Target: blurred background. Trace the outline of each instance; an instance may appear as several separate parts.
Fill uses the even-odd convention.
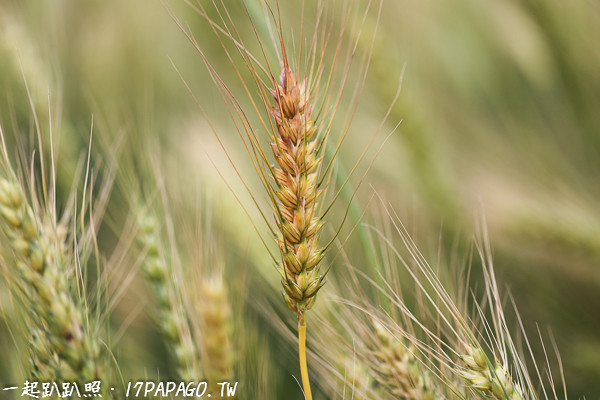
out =
[[[506,294],[513,295],[530,338],[551,333],[561,354],[570,398],[596,398],[600,392],[600,94],[600,2],[582,0],[565,2],[532,0],[489,2],[472,0],[434,1],[384,0],[381,18],[377,24],[377,5],[368,14],[363,29],[362,51],[373,51],[365,87],[339,160],[339,170],[349,170],[373,136],[394,99],[403,68],[402,91],[372,149],[377,149],[400,122],[374,161],[355,201],[350,228],[371,205],[374,191],[391,203],[423,249],[443,246],[450,254],[458,241],[469,241],[479,214],[485,215],[497,273]],[[193,210],[194,218],[211,227],[208,231],[231,269],[251,275],[254,267],[277,285],[267,253],[257,240],[250,221],[227,186],[247,205],[248,197],[193,98],[198,100],[250,188],[258,185],[250,162],[217,89],[199,55],[170,14],[192,32],[213,66],[237,90],[241,90],[234,71],[206,22],[189,5],[174,1],[164,4],[157,0],[71,1],[4,0],[0,2],[0,121],[6,136],[35,147],[33,107],[43,127],[53,124],[59,191],[68,192],[92,135],[92,154],[99,159],[118,163],[115,187],[99,243],[108,250],[115,244],[120,222],[127,214],[130,191],[153,192],[158,174],[166,182],[178,210]],[[124,370],[137,378],[164,365],[150,317],[143,310],[122,332],[118,329],[137,299],[124,299],[110,320],[122,335],[118,352]],[[242,36],[253,37],[245,10],[236,3],[228,6]],[[17,382],[20,373],[5,358],[19,358],[3,351],[0,369],[0,382]],[[295,354],[282,353],[293,367],[281,368],[277,385],[294,386]],[[282,20],[289,20],[289,41],[297,40],[290,31],[298,27],[297,12],[290,3],[282,6]],[[9,330],[0,324],[0,349],[13,348]],[[261,26],[260,2],[247,0]],[[3,315],[11,312],[5,288],[1,296]],[[132,283],[136,296],[145,296],[143,283]],[[306,2],[307,20],[313,16],[312,2]],[[273,344],[270,352],[276,354],[284,345]],[[247,212],[260,222],[252,205]],[[365,165],[351,183],[357,185]],[[340,199],[339,214],[343,214],[345,199]]]

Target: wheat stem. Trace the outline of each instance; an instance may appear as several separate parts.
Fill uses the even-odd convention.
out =
[[[299,322],[298,328],[299,346],[299,358],[303,388],[306,400],[312,400],[312,397],[308,373],[306,355],[306,322]]]

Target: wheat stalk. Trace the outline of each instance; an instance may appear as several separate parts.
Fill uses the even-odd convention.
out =
[[[305,350],[306,329],[305,312],[311,309],[315,302],[317,293],[322,286],[324,277],[320,272],[319,263],[323,257],[323,252],[319,247],[319,238],[323,223],[322,219],[314,214],[320,192],[317,188],[318,166],[322,159],[317,153],[316,128],[304,82],[297,82],[285,57],[279,83],[271,92],[276,102],[271,112],[276,122],[277,135],[273,135],[271,146],[278,167],[273,168],[273,177],[277,184],[274,191],[277,199],[274,205],[278,220],[277,226],[280,232],[276,239],[282,258],[280,272],[284,289],[283,296],[288,307],[296,313],[299,325],[299,349],[302,377],[306,399],[311,399],[311,394],[306,367]]]
[[[314,306],[318,292],[323,285],[325,273],[321,273],[320,264],[329,245],[321,247],[319,241],[325,216],[348,182],[349,176],[325,211],[319,210],[319,198],[332,178],[333,163],[351,122],[354,108],[350,108],[342,127],[339,141],[331,153],[327,163],[323,162],[323,155],[336,111],[340,105],[356,44],[348,46],[346,63],[340,84],[337,76],[346,25],[351,18],[352,4],[344,8],[337,44],[329,29],[336,25],[328,19],[336,6],[331,3],[316,6],[319,17],[305,54],[303,45],[298,50],[295,71],[290,67],[283,36],[283,24],[278,0],[275,11],[265,7],[267,31],[260,29],[251,17],[251,24],[266,62],[264,66],[247,48],[225,3],[214,4],[215,10],[221,17],[217,23],[199,1],[192,6],[206,20],[218,39],[240,81],[245,92],[258,116],[260,124],[256,124],[248,118],[248,110],[237,98],[191,33],[178,21],[179,25],[199,52],[228,107],[229,112],[252,160],[256,171],[270,199],[275,215],[276,227],[272,226],[232,158],[228,156],[230,161],[275,238],[281,258],[273,256],[280,274],[284,301],[295,314],[298,322],[299,360],[305,398],[312,399],[306,362],[306,313]],[[282,69],[278,81],[267,58],[263,40],[270,35]],[[247,82],[227,46],[227,41],[231,42],[251,76],[252,84]],[[275,164],[264,149],[259,129],[267,131]],[[351,102],[357,104],[364,81],[364,75],[358,81]],[[332,37],[331,69],[325,73],[326,51]],[[270,118],[263,117],[255,96],[259,97]],[[278,32],[272,31],[268,19],[272,16]],[[330,92],[339,82],[339,91],[333,99]],[[250,89],[255,83],[259,91],[253,94]],[[244,3],[249,16],[253,7]],[[210,128],[224,147],[212,124]],[[209,119],[204,109],[199,104],[202,114]],[[274,104],[267,99],[269,92],[274,100]],[[367,54],[363,67],[367,67],[369,58]],[[319,111],[313,116],[313,108]]]

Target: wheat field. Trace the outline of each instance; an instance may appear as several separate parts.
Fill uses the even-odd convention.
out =
[[[509,1],[488,3],[474,1],[324,0],[292,2],[280,0],[184,0],[56,1],[7,0],[0,3],[0,379],[1,398],[84,398],[84,393],[67,393],[68,383],[108,399],[201,397],[251,399],[600,399],[600,112],[600,6],[593,2]],[[177,392],[180,382],[192,382],[194,391]],[[153,383],[136,393],[135,382]]]

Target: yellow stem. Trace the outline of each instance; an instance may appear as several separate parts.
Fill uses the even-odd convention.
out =
[[[299,340],[299,357],[301,373],[301,377],[302,381],[305,398],[305,400],[312,400],[312,396],[310,386],[307,366],[306,353],[306,322],[299,322],[298,334]]]

